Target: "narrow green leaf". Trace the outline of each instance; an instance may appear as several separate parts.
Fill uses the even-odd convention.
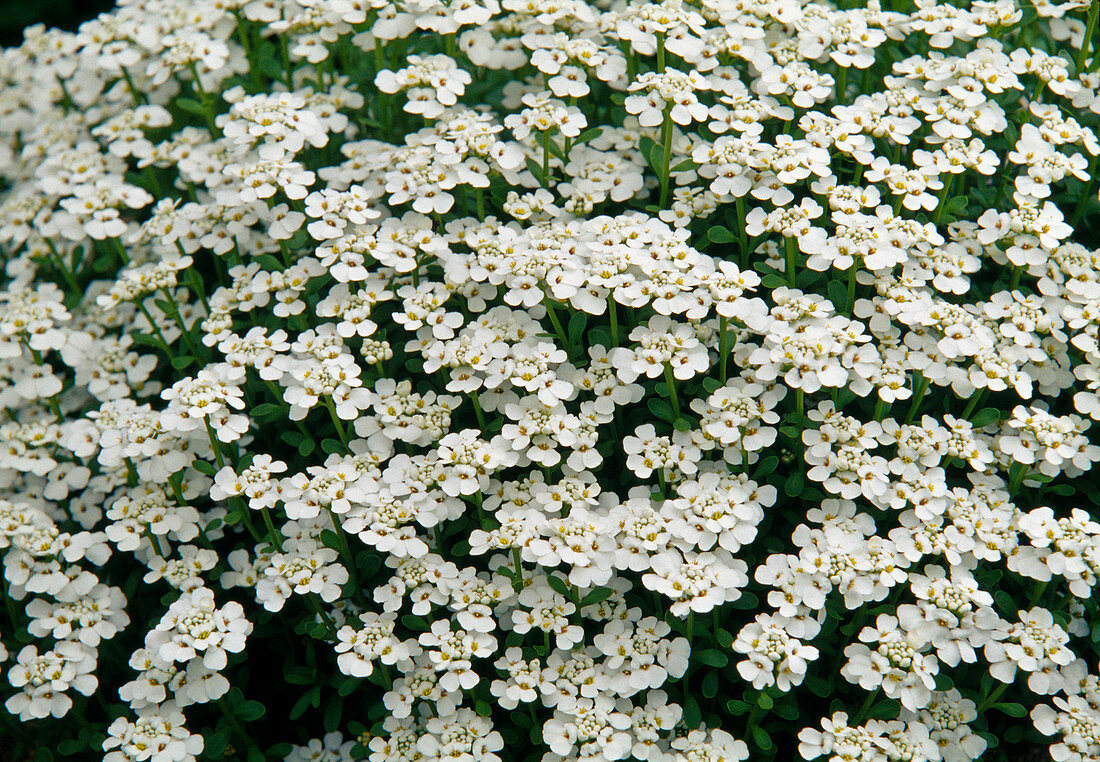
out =
[[[976,428],[981,428],[998,421],[1000,417],[1000,413],[996,408],[989,407],[981,410],[974,414],[970,419],[971,424]]]
[[[707,649],[692,654],[696,660],[708,666],[716,668],[721,668],[727,665],[729,660],[726,654],[716,649]]]
[[[604,601],[613,595],[614,590],[607,587],[597,587],[586,595],[581,601],[581,608]]]

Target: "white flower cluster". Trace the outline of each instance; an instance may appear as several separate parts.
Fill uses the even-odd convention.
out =
[[[690,762],[755,759],[963,762],[1050,739],[1056,761],[1100,758],[1095,587],[1100,576],[1100,436],[1100,247],[1095,175],[1100,165],[1100,3],[999,0],[836,3],[814,0],[197,0],[132,0],[70,32],[30,27],[21,46],[0,52],[0,627],[3,698],[18,755],[35,746],[115,762],[214,759]]]

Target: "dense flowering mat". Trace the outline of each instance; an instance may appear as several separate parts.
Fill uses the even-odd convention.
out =
[[[33,27],[20,47],[0,52],[0,598],[0,759],[459,762],[846,760],[877,762],[1052,759],[1100,760],[1100,623],[1097,619],[1100,324],[1097,22],[1100,2],[912,2],[460,0],[133,0],[69,33]]]

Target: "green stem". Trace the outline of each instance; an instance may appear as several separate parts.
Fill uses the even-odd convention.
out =
[[[914,376],[915,388],[911,405],[904,423],[911,423],[919,410],[922,401],[930,385],[930,380],[923,375],[920,371],[915,371]]]
[[[139,106],[147,101],[146,95],[137,89],[127,68],[124,66],[120,67],[122,74],[135,106]]]
[[[178,305],[170,291],[167,287],[161,289],[171,309],[171,316],[177,324],[186,343],[192,354],[197,360],[201,361],[203,357],[193,340],[188,329],[185,324],[181,315]]]
[[[969,420],[970,416],[978,406],[983,398],[987,390],[985,389],[981,389],[971,396],[960,417]]]
[[[789,237],[785,239],[785,253],[786,251],[785,265],[788,284],[790,288],[794,288],[796,283],[796,259],[795,240]]]
[[[735,208],[737,217],[738,227],[737,231],[740,244],[740,266],[742,270],[747,270],[749,265],[749,260],[750,254],[745,221],[746,214],[744,201],[743,197],[737,196],[735,202]]]
[[[848,271],[846,300],[844,315],[851,317],[854,306],[857,278],[856,278],[860,263],[859,257],[855,257]]]
[[[71,290],[70,295],[74,296],[78,301],[83,292],[71,270],[65,264],[63,258],[57,250],[53,242],[48,237],[44,239],[51,253],[51,258],[55,262],[55,266],[60,272]]]
[[[880,692],[881,688],[876,688],[875,691],[869,694],[855,715],[852,722],[853,726],[861,722],[866,716]]]
[[[551,188],[550,177],[551,179],[550,160],[550,137],[549,130],[540,131],[539,139],[543,150],[542,176],[542,186],[548,190]]]
[[[513,586],[515,591],[518,592],[524,587],[523,575],[523,571],[521,559],[521,552],[519,546],[513,546],[512,551],[512,559],[515,575],[513,579]]]
[[[1090,51],[1091,45],[1091,40],[1096,28],[1100,7],[1100,0],[1092,0],[1088,9],[1086,29],[1081,48],[1077,55],[1075,71],[1079,77],[1084,70],[1085,62]]]
[[[955,174],[948,174],[947,178],[939,194],[937,206],[932,219],[934,224],[939,224],[941,218],[946,206],[948,196],[955,177]]]
[[[874,411],[874,420],[881,421],[888,406],[882,398],[879,395],[876,400]]]
[[[163,559],[166,559],[167,557],[162,548],[156,535],[147,527],[144,533],[146,537],[150,542],[158,556]]]
[[[363,588],[358,575],[358,571],[346,532],[335,514],[330,507],[325,507],[330,519],[342,553],[345,559],[354,589],[354,596],[364,604],[367,603],[362,600],[362,592]]]
[[[140,299],[135,302],[139,310],[150,324],[154,333],[160,342],[163,348],[170,360],[175,356],[171,349],[160,328],[148,310],[144,305],[143,301]]]
[[[719,354],[718,358],[719,372],[719,379],[722,384],[726,384],[727,376],[728,330],[728,318],[720,315],[719,324]]]
[[[665,363],[664,368],[664,377],[669,394],[670,403],[671,403],[675,419],[680,418],[680,409],[675,386],[675,380],[670,363]]]
[[[329,413],[331,419],[335,427],[340,440],[345,450],[348,450],[348,437],[344,426],[338,415],[331,397],[326,396],[321,398]]]
[[[479,427],[483,432],[486,431],[486,424],[483,411],[481,407],[477,390],[470,392],[470,397],[472,402]]]
[[[248,749],[253,750],[262,758],[263,756],[253,739],[248,734],[238,719],[232,712],[224,698],[218,698],[217,702],[223,714],[227,720],[231,728]],[[250,754],[246,756],[254,756]]]
[[[120,260],[122,266],[129,265],[130,259],[121,240],[117,238],[109,238]]]
[[[286,80],[285,81],[288,88],[294,90],[293,77],[293,68],[289,57],[287,37],[283,34],[279,34],[279,48],[281,60],[285,71]]]
[[[268,532],[269,539],[278,552],[282,552],[282,534],[275,526],[269,510],[265,505],[261,509],[263,520]]]
[[[1010,467],[1010,480],[1008,489],[1010,494],[1015,496],[1027,472],[1027,467],[1025,464],[1016,462]]]
[[[994,704],[995,704],[1000,697],[1011,685],[1011,683],[999,683],[995,689],[986,697],[980,703],[977,708],[977,713],[980,715]]]
[[[329,628],[331,638],[335,639],[337,629],[334,622],[329,614],[323,609],[322,604],[317,594],[311,592],[304,596],[308,606],[325,624]]]
[[[216,127],[214,110],[212,98],[206,91],[201,82],[197,67],[195,61],[189,61],[188,66],[193,78],[193,86],[200,99],[209,132],[215,138],[221,137],[220,130]]]
[[[619,341],[619,329],[617,315],[617,305],[612,295],[608,294],[608,304],[611,338],[614,345],[618,347]]]
[[[566,350],[569,355],[573,354],[570,343],[560,321],[550,298],[546,297],[544,300],[544,304],[547,310],[547,314],[550,320],[555,332],[562,344],[562,348]]]
[[[661,129],[662,161],[660,177],[660,205],[662,209],[666,208],[669,194],[670,178],[672,133],[672,120],[671,116],[672,104],[666,104]]]

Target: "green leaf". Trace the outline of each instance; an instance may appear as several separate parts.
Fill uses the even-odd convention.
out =
[[[762,728],[758,726],[754,726],[752,729],[752,733],[753,739],[756,744],[762,751],[766,751],[772,748],[773,744],[769,734]]]
[[[730,648],[733,641],[733,634],[723,628],[719,627],[715,633],[715,639],[718,645],[723,648]]]
[[[541,164],[530,158],[526,158],[526,168],[537,178],[541,178],[543,173]]]
[[[771,474],[778,468],[779,460],[777,456],[769,456],[759,461],[754,475],[754,479],[759,479]]]
[[[67,739],[60,741],[57,746],[57,751],[61,754],[66,756],[76,754],[85,750],[85,745],[81,742],[74,739]]]
[[[757,596],[751,592],[743,592],[741,596],[730,604],[731,608],[738,610],[747,610],[757,608],[759,603]]]
[[[195,99],[183,97],[173,99],[172,103],[177,106],[182,110],[189,113],[205,116],[206,112],[201,102]]]
[[[995,603],[1001,608],[1003,613],[1011,615],[1016,613],[1019,609],[1017,602],[1009,592],[1005,590],[999,590],[994,595]]]
[[[355,554],[355,562],[361,573],[364,578],[369,578],[376,574],[381,567],[382,560],[376,553],[368,551],[361,551]]]
[[[347,678],[341,682],[338,688],[338,694],[342,697],[346,697],[355,691],[359,685],[360,680],[357,678]]]
[[[957,215],[967,208],[969,201],[968,197],[964,195],[959,195],[951,198],[945,203],[945,212],[953,215]]]
[[[708,649],[693,653],[695,659],[705,665],[719,669],[726,666],[729,660],[726,654],[716,649]]]
[[[807,676],[804,682],[810,692],[819,697],[827,697],[831,692],[828,682],[824,679],[814,676]]]
[[[895,719],[900,715],[901,705],[898,701],[884,700],[875,703],[868,713],[868,719],[885,720],[890,720]]]
[[[314,439],[304,437],[298,446],[298,452],[303,457],[310,455],[314,450],[316,446],[316,443]]]
[[[844,309],[847,303],[847,285],[836,279],[831,279],[827,286],[827,293],[829,300],[837,310]]]
[[[161,345],[158,339],[150,335],[138,332],[133,332],[131,336],[133,344],[140,346],[145,346],[149,347],[160,348]]]
[[[762,277],[761,282],[764,287],[770,289],[775,289],[780,287],[787,286],[787,279],[775,274],[769,274]]]
[[[674,420],[674,415],[673,410],[670,404],[662,400],[655,398],[649,398],[647,405],[648,409],[652,412],[654,416],[663,421],[670,422]]]
[[[795,471],[786,481],[784,485],[784,492],[791,497],[797,497],[802,494],[805,483],[804,477],[801,471]]]
[[[991,407],[980,410],[969,419],[974,428],[981,428],[996,422],[1000,419],[1000,414],[997,409]]]
[[[601,127],[595,127],[582,131],[574,140],[574,144],[579,144],[589,142],[602,134],[603,130]]]
[[[1060,496],[1066,497],[1074,495],[1077,492],[1073,486],[1066,484],[1060,484],[1056,485],[1052,485],[1046,489],[1047,491]]]
[[[735,699],[727,702],[727,708],[730,712],[732,714],[736,716],[742,715],[748,713],[751,709],[751,705],[744,701]]]
[[[322,544],[329,548],[339,552],[341,549],[341,544],[338,535],[331,529],[321,530],[320,537]]]
[[[715,378],[709,377],[705,377],[702,382],[703,387],[708,393],[712,393],[723,386],[722,382]]]
[[[587,322],[587,314],[578,310],[570,316],[567,329],[567,335],[572,345],[580,345]]]
[[[415,632],[428,632],[431,628],[427,621],[422,617],[410,614],[402,616],[400,620],[402,625]]]
[[[772,712],[781,718],[788,721],[796,720],[799,716],[799,709],[797,703],[793,701],[782,701],[773,707]]]
[[[281,272],[284,268],[284,264],[277,258],[270,254],[264,254],[254,257],[254,260],[265,270],[276,272]]]
[[[247,762],[265,762],[265,758],[263,754],[260,750],[256,748],[248,749],[247,758]]]
[[[204,740],[203,757],[207,759],[217,759],[221,758],[228,741],[228,731],[223,729],[211,734],[204,734]]]
[[[682,432],[691,431],[693,427],[693,422],[689,419],[680,416],[673,421],[673,425],[675,429]]]
[[[171,364],[174,369],[180,371],[184,370],[191,365],[195,363],[195,357],[188,355],[182,355],[171,358]]]
[[[312,684],[316,676],[314,672],[303,667],[292,667],[288,666],[284,671],[285,678],[289,683],[301,685],[307,685]]]
[[[614,593],[613,589],[606,587],[597,587],[586,595],[581,601],[581,608],[601,602],[611,597]]]
[[[646,155],[651,168],[660,176],[664,168],[664,153],[663,146],[655,143],[654,145]]]
[[[475,701],[475,710],[477,714],[483,717],[487,717],[491,716],[492,708],[490,704],[482,700]]]
[[[257,701],[251,700],[245,702],[237,711],[238,716],[243,720],[247,722],[255,721],[264,715],[266,710],[263,704]]]
[[[992,733],[985,731],[980,731],[976,733],[986,741],[988,749],[996,748],[999,744],[999,738]]]
[[[288,719],[292,721],[302,717],[316,696],[319,701],[320,691],[320,686],[315,686],[302,694],[289,712]]]
[[[1027,709],[1022,705],[1018,703],[996,703],[991,707],[1013,718],[1021,718],[1027,715]]]
[[[700,726],[702,719],[701,711],[697,701],[692,695],[688,694],[685,698],[684,703],[682,720],[685,726],[690,729],[694,729]]]
[[[208,476],[215,476],[216,472],[216,468],[211,464],[203,460],[196,459],[192,462],[192,466],[198,471]]]
[[[344,452],[344,445],[338,440],[330,438],[322,439],[321,446],[321,450],[325,453],[330,455]]]
[[[701,691],[704,697],[710,699],[717,695],[718,687],[718,673],[714,671],[708,671],[704,676],[701,687]]]
[[[699,165],[689,159],[679,162],[670,168],[670,172],[684,172],[696,169]]]
[[[708,229],[707,233],[707,237],[712,243],[721,244],[735,242],[737,239],[725,226],[715,226]]]
[[[261,403],[254,406],[248,411],[251,416],[255,418],[265,418],[275,416],[280,416],[284,414],[285,406],[273,403]],[[295,432],[287,432],[290,433],[297,433]]]
[[[326,733],[331,733],[338,729],[343,715],[344,701],[342,697],[338,697],[329,702],[323,715],[323,726]]]
[[[589,346],[599,345],[608,348],[615,346],[611,338],[609,331],[601,327],[602,328],[595,328],[589,331]]]
[[[546,577],[548,583],[551,588],[568,599],[572,600],[572,593],[568,584],[562,579],[556,575],[552,574]]]

